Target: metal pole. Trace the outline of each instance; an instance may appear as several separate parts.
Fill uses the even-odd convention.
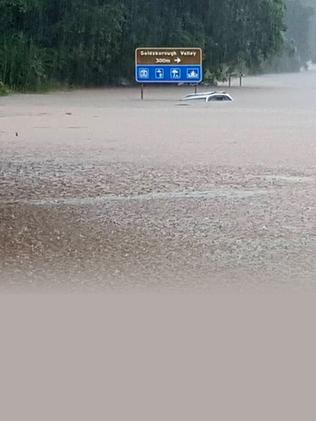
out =
[[[141,84],[141,100],[145,99],[144,98],[144,86],[145,85]]]
[[[195,94],[197,94],[198,85],[196,83],[195,88]]]

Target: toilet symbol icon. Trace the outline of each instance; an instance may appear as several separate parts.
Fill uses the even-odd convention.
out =
[[[147,68],[140,68],[138,72],[140,80],[141,79],[149,79],[149,69]]]

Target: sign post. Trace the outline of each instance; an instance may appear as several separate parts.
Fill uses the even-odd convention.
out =
[[[197,90],[197,86],[203,79],[202,56],[202,50],[199,48],[137,48],[135,52],[135,81],[141,84],[141,97],[143,100],[143,85],[151,83],[171,84],[188,83],[195,84]]]

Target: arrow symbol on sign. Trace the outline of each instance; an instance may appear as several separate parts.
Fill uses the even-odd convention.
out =
[[[174,61],[179,64],[181,61],[181,60],[178,56]]]

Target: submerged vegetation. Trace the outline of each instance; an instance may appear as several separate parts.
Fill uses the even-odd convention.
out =
[[[9,89],[5,86],[3,82],[0,81],[0,96],[4,96],[9,94]]]
[[[296,68],[309,59],[312,52],[308,46],[309,22],[312,10],[307,0],[200,0],[193,2],[179,0],[0,0],[0,88],[0,93],[8,88],[22,90],[35,90],[60,84],[70,86],[97,86],[109,84],[128,83],[133,81],[134,49],[140,46],[191,46],[203,48],[205,55],[204,68],[211,79],[221,79],[229,72],[261,69],[266,65],[277,67],[281,64],[270,60],[279,54],[279,62],[292,56],[292,66]]]

